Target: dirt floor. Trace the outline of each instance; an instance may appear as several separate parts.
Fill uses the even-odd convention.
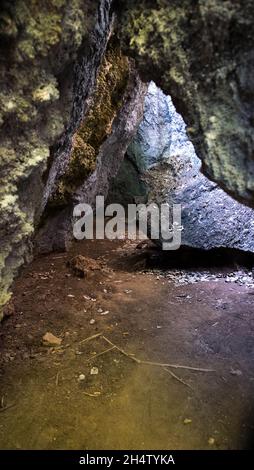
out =
[[[42,256],[25,269],[15,285],[14,296],[15,313],[6,319],[0,329],[1,364],[0,369],[0,447],[19,449],[236,449],[250,447],[254,425],[254,288],[226,282],[219,278],[212,281],[178,285],[152,269],[142,270],[153,249],[145,247],[137,250],[134,243],[102,241],[77,242],[70,253]],[[77,254],[97,260],[99,269],[89,268],[81,279],[67,263]],[[46,344],[42,337],[49,332],[61,340],[61,345]],[[162,364],[180,365],[188,368],[168,367]],[[209,371],[192,370],[191,368],[213,369]]]

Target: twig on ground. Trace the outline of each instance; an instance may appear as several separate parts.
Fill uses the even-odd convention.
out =
[[[0,412],[4,412],[11,408],[12,408],[17,405],[14,403],[12,404],[4,406],[6,407],[0,408]]]
[[[214,372],[214,370],[212,369],[201,368],[176,364],[159,363],[150,361],[140,361],[140,363],[148,365],[157,366],[165,368],[166,367],[178,369],[180,368],[183,369],[191,370],[199,372]]]
[[[124,350],[113,343],[107,338],[104,336],[101,337],[113,347],[119,351],[124,355],[135,362],[139,364],[142,362],[134,356],[130,354],[129,354]]]
[[[56,386],[58,386],[59,382],[59,373],[58,371],[56,375],[55,382]]]
[[[172,377],[181,383],[189,388],[191,388],[193,391],[193,388],[186,382],[176,375],[176,374],[165,367],[164,366],[164,370],[169,373]]]
[[[117,348],[114,346],[111,347],[105,350],[100,353],[96,354],[95,355],[88,358],[88,360],[87,358],[85,362],[89,362],[94,359],[100,357],[98,356],[102,356],[102,355],[107,353]]]
[[[214,372],[214,370],[212,369],[208,369],[195,367],[176,364],[161,363],[149,361],[141,360],[132,355],[127,353],[126,351],[116,345],[103,335],[102,338],[107,342],[113,346],[123,354],[134,361],[139,364],[156,366],[164,368],[179,368],[196,371],[201,372]]]
[[[91,397],[96,397],[96,398],[102,395],[100,394],[102,393],[98,392],[93,394],[92,393],[84,392],[83,391],[84,395]]]
[[[100,333],[93,335],[78,342],[78,344],[82,344],[86,342],[90,341],[97,338],[98,336],[99,338],[102,334],[103,333]]]

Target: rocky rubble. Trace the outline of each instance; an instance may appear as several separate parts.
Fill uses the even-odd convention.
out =
[[[216,273],[214,274],[209,271],[203,270],[196,271],[186,270],[171,270],[169,271],[153,270],[153,274],[160,278],[164,278],[178,286],[197,283],[198,282],[207,282],[211,281],[215,282],[224,281],[227,283],[242,285],[250,288],[254,288],[254,273],[251,271],[242,269],[226,273]]]

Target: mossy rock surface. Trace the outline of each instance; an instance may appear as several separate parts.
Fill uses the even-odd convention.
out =
[[[65,205],[69,202],[73,193],[89,176],[96,169],[96,160],[100,147],[106,138],[110,135],[112,128],[112,124],[121,107],[129,76],[129,62],[127,58],[115,44],[110,44],[104,58],[98,75],[96,87],[89,110],[76,134],[74,135],[70,160],[63,176],[60,180],[56,191],[51,202],[51,206]]]

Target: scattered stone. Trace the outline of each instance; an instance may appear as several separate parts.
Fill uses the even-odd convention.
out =
[[[231,375],[237,376],[241,376],[242,375],[242,371],[238,369],[234,369],[231,367],[230,371]]]
[[[185,418],[183,422],[185,425],[191,424],[192,423],[192,419]]]
[[[100,370],[96,367],[92,367],[90,373],[92,375],[98,375],[99,371]]]
[[[92,325],[95,324],[95,319],[91,319],[89,323]]]
[[[74,275],[75,275],[81,278],[87,277],[89,274],[102,269],[102,267],[101,263],[91,258],[85,257],[81,255],[77,255],[69,261],[67,262],[67,266],[73,271]]]
[[[67,297],[72,298],[76,297],[72,294],[68,294]]]
[[[99,312],[97,313],[102,313],[103,311],[102,307],[101,309],[100,307],[97,311]]]
[[[80,374],[78,378],[78,382],[79,380],[80,382],[85,380],[85,375],[84,374]]]
[[[57,337],[51,333],[49,332],[47,332],[43,337],[43,341],[45,345],[53,346],[57,346],[61,345],[62,341],[62,339]]]
[[[105,315],[109,314],[109,311],[105,311],[101,312],[101,315]]]
[[[236,284],[249,287],[254,289],[254,282],[252,272],[243,269],[239,269],[230,273],[226,274],[220,274],[222,273],[214,274],[205,270],[196,271],[171,269],[166,271],[161,271],[157,269],[153,269],[153,273],[158,279],[158,273],[162,277],[166,278],[169,282],[173,282],[177,286],[192,284],[199,282],[214,282],[223,281],[229,283]],[[176,297],[183,298],[191,298],[191,296],[185,296],[185,294],[180,294]],[[250,291],[249,294],[254,293],[254,292]]]
[[[215,444],[215,439],[212,437],[211,436],[208,440],[208,444],[212,446],[213,445]]]
[[[14,304],[12,300],[11,300],[4,306],[3,311],[3,317],[9,317],[15,314],[16,312],[15,313],[15,308]]]

